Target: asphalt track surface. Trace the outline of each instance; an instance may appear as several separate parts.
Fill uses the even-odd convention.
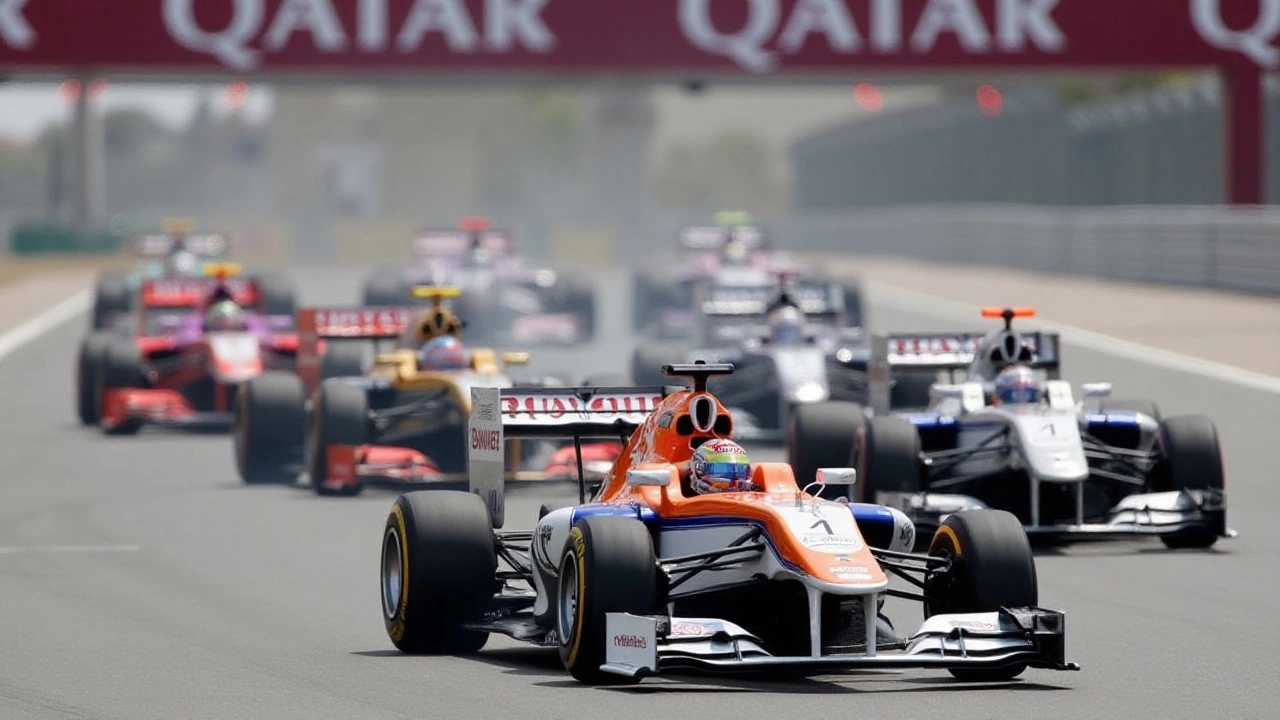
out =
[[[1280,397],[1067,346],[1064,373],[1073,381],[1110,380],[1119,395],[1155,398],[1166,414],[1201,411],[1217,419],[1226,456],[1231,524],[1243,534],[1212,552],[1169,552],[1153,541],[1078,548],[1038,557],[1042,605],[1068,611],[1068,656],[1084,665],[1081,673],[1030,671],[1014,684],[972,685],[929,673],[876,672],[782,683],[684,677],[651,679],[632,689],[596,689],[578,686],[561,671],[555,654],[495,637],[475,659],[410,657],[394,652],[380,622],[377,565],[380,531],[393,494],[370,491],[356,499],[321,499],[300,488],[243,486],[236,480],[228,438],[148,432],[133,438],[108,438],[74,425],[70,393],[73,353],[84,323],[78,317],[0,361],[0,587],[0,718],[540,718],[921,718],[1270,718],[1279,712],[1280,563],[1270,541],[1280,503],[1275,455]],[[616,325],[592,349],[539,353],[540,367],[584,373],[618,370],[632,342]],[[344,304],[354,298],[358,274],[349,271],[301,272],[302,300]],[[872,326],[904,330],[955,329],[954,321],[896,309],[872,300]],[[520,494],[507,502],[510,525],[530,526],[543,495]],[[919,609],[907,603],[891,613],[902,630],[915,627]],[[627,318],[624,297],[604,300],[603,318]],[[568,487],[547,494],[573,498]]]

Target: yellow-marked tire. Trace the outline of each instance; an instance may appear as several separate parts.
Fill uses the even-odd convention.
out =
[[[623,517],[597,516],[579,520],[570,532],[562,557],[556,598],[557,610],[556,618],[561,660],[571,675],[580,682],[591,684],[619,684],[635,681],[623,676],[601,672],[607,643],[606,612],[652,615],[662,612],[657,561],[649,531],[640,521]]]
[[[993,612],[1005,607],[1038,607],[1038,586],[1034,555],[1025,532],[1016,516],[1003,510],[980,509],[958,512],[947,517],[935,533],[929,548],[929,555],[951,560],[950,570],[933,576],[926,582],[925,595],[930,599],[925,605],[926,617],[939,614]],[[1011,679],[1025,671],[1025,664],[991,669],[952,669],[951,673],[962,681],[997,682]]]
[[[412,654],[469,654],[479,651],[488,639],[488,632],[464,629],[460,626],[480,619],[498,589],[496,552],[488,508],[477,495],[458,491],[418,491],[399,496],[388,515],[381,547],[380,580],[383,619],[389,636],[399,651]]]

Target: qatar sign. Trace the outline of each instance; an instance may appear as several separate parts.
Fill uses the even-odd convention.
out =
[[[968,67],[1128,67],[1246,65],[1266,69],[1280,68],[1280,0],[109,0],[0,0],[0,66],[7,69],[192,70],[238,74],[385,70],[425,73],[492,70],[504,75],[579,72],[750,74]]]

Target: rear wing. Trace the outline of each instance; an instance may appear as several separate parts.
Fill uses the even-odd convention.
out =
[[[679,236],[679,246],[688,250],[719,250],[724,247],[732,240],[740,243],[752,250],[766,249],[768,245],[768,237],[763,228],[753,225],[737,225],[732,227],[716,226],[691,226],[681,229]]]
[[[144,280],[141,287],[141,304],[144,309],[157,308],[193,308],[202,304],[221,284],[237,304],[248,307],[256,307],[260,300],[260,293],[256,282],[249,278],[160,278]]]
[[[489,507],[494,528],[502,527],[504,519],[505,441],[514,438],[572,438],[577,442],[584,438],[621,438],[634,430],[658,407],[666,393],[663,387],[475,388],[471,389],[471,412],[468,427],[470,491],[479,495]]]
[[[321,382],[321,341],[341,339],[366,340],[394,339],[401,336],[422,308],[404,307],[373,307],[361,308],[339,307],[310,307],[298,309],[296,316],[298,343],[296,360],[297,372],[309,394]]]
[[[471,248],[473,236],[479,234],[479,247],[494,255],[508,255],[514,251],[514,242],[509,233],[499,230],[482,230],[475,233],[461,230],[424,230],[415,235],[411,242],[411,249],[415,255],[423,257],[453,257],[465,255]]]
[[[204,258],[220,258],[228,251],[228,243],[224,235],[216,234],[183,235],[165,234],[149,234],[134,237],[130,244],[131,251],[137,257],[151,259],[166,257],[179,249],[187,251]]]
[[[894,367],[929,369],[963,369],[973,363],[988,334],[966,333],[887,334],[887,362]],[[1032,359],[1026,364],[1035,369],[1057,370],[1060,363],[1058,332],[1018,332],[1020,339],[1028,344],[1032,352]]]

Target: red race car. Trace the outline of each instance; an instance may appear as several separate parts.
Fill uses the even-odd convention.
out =
[[[138,327],[132,336],[117,333],[99,337],[81,363],[81,418],[111,434],[134,434],[145,424],[201,429],[229,429],[232,419],[232,400],[239,385],[269,369],[294,370],[297,342],[292,316],[266,316],[246,309],[258,304],[259,289],[253,280],[229,279],[224,275],[214,278],[174,278],[147,280],[141,288],[142,306],[137,316]]]

